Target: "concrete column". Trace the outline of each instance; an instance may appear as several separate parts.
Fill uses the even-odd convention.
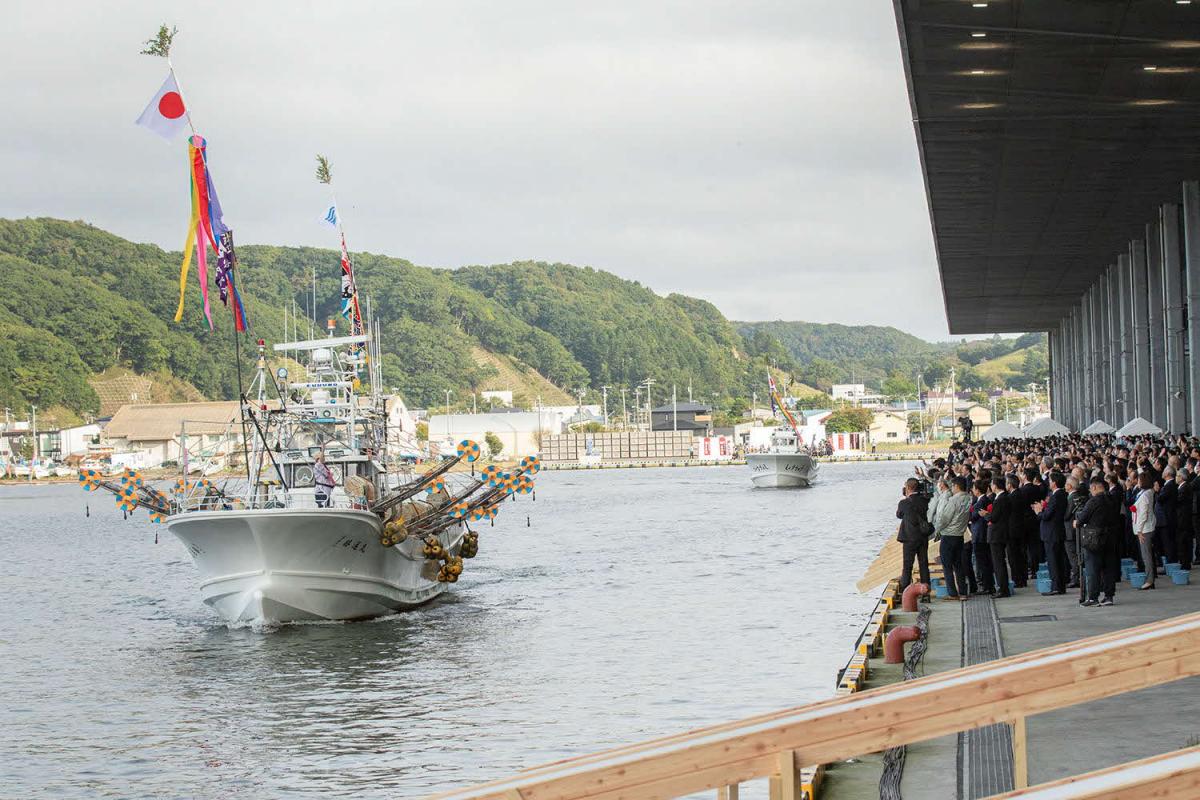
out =
[[[1087,366],[1087,408],[1088,426],[1094,420],[1102,419],[1100,415],[1100,346],[1096,338],[1096,332],[1099,328],[1096,317],[1097,298],[1100,292],[1099,285],[1093,283],[1084,296],[1084,361]]]
[[[1166,430],[1171,433],[1180,433],[1188,428],[1187,416],[1186,377],[1184,353],[1185,344],[1183,278],[1182,271],[1182,246],[1179,204],[1163,204],[1160,210],[1160,225],[1162,234],[1164,310],[1166,335],[1167,393],[1167,421]]]
[[[1057,411],[1059,407],[1058,394],[1060,390],[1060,381],[1056,371],[1060,362],[1056,356],[1056,352],[1059,344],[1059,335],[1055,329],[1047,331],[1048,375],[1048,382],[1047,391],[1051,417],[1057,418]]]
[[[1131,272],[1128,254],[1119,255],[1115,271],[1117,296],[1114,311],[1118,318],[1119,361],[1120,367],[1119,396],[1119,407],[1123,416],[1128,419],[1133,418],[1134,398],[1136,383],[1134,371],[1132,337],[1131,288]]]
[[[1077,362],[1076,366],[1077,404],[1077,419],[1081,428],[1091,423],[1087,396],[1090,371],[1088,365],[1090,351],[1086,342],[1087,308],[1086,292],[1081,299],[1079,306],[1074,310],[1074,357]]]
[[[1194,435],[1200,428],[1200,182],[1188,181],[1183,183],[1183,230],[1185,249],[1185,262],[1188,332],[1187,341],[1188,346],[1187,361],[1189,409],[1189,431]]]
[[[1107,279],[1106,322],[1107,326],[1109,370],[1109,403],[1113,415],[1123,419],[1123,412],[1121,400],[1122,368],[1120,345],[1120,312],[1118,279],[1116,265],[1110,265],[1106,274]]]
[[[1135,398],[1132,416],[1139,416],[1149,419],[1151,415],[1150,354],[1145,241],[1136,240],[1130,243],[1131,296],[1132,300],[1133,358],[1135,369]]]
[[[1088,423],[1080,421],[1084,418],[1084,381],[1082,381],[1082,372],[1084,368],[1084,349],[1079,342],[1079,316],[1081,312],[1081,306],[1070,309],[1070,323],[1068,328],[1067,363],[1070,370],[1070,395],[1072,399],[1070,406],[1070,415],[1073,423],[1072,427],[1077,431]]]
[[[1105,397],[1104,362],[1104,343],[1100,333],[1102,328],[1102,280],[1098,279],[1090,291],[1090,316],[1089,341],[1093,376],[1092,383],[1092,407],[1095,418],[1106,419],[1110,416]]]
[[[1092,318],[1091,303],[1092,287],[1088,287],[1081,298],[1079,324],[1079,354],[1083,373],[1081,386],[1083,422],[1084,428],[1097,418],[1094,404],[1094,369],[1093,365],[1095,348],[1092,342]]]
[[[1162,270],[1162,257],[1160,225],[1156,222],[1147,226],[1146,238],[1147,246],[1147,282],[1149,357],[1151,392],[1150,415],[1145,418],[1165,429],[1167,419],[1165,333]]]

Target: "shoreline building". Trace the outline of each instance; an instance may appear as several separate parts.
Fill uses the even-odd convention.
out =
[[[486,434],[491,433],[498,437],[503,446],[501,458],[518,458],[539,453],[544,437],[562,433],[563,429],[562,417],[557,411],[529,412],[516,412],[506,413],[454,414],[435,414],[428,418],[428,436],[431,446],[436,446],[440,455],[454,455],[459,442],[465,439],[474,440],[486,452]]]
[[[104,428],[103,440],[114,448],[112,459],[114,464],[143,468],[156,468],[167,462],[180,462],[182,454],[181,441],[186,440],[189,461],[212,459],[226,467],[240,462],[243,444],[238,401],[213,401],[215,402],[122,405]]]

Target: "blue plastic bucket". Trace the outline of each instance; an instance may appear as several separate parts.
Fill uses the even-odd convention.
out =
[[[1189,585],[1190,571],[1179,569],[1169,575],[1174,585]]]
[[[942,581],[935,581],[933,585],[934,593],[936,598],[944,598],[949,596],[948,588]]]
[[[1132,567],[1136,565],[1136,560],[1131,558],[1121,558],[1121,565],[1123,569],[1127,566]]]
[[[1038,581],[1045,579],[1049,579],[1050,575],[1048,569],[1039,569],[1036,574],[1036,577]]]
[[[1052,591],[1052,582],[1049,577],[1043,578],[1039,577],[1036,583],[1038,592],[1044,593]]]
[[[1135,571],[1130,573],[1129,580],[1132,588],[1137,589],[1141,587],[1145,583],[1147,575],[1143,572],[1137,572]]]
[[[1167,563],[1165,568],[1168,575],[1180,570],[1181,568],[1181,564],[1176,562],[1174,563]]]

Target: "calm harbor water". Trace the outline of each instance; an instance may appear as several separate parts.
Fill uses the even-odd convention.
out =
[[[180,544],[163,531],[158,544],[145,516],[125,522],[108,497],[87,495],[72,485],[0,488],[0,593],[6,604],[0,628],[0,795],[6,797],[406,797],[508,774],[520,767],[829,696],[872,601],[852,588],[894,523],[893,510],[910,463],[825,464],[819,486],[807,491],[754,490],[744,467],[542,473],[535,503],[524,497],[481,531],[480,551],[450,595],[421,610],[372,622],[287,626],[273,631],[229,630],[201,605],[193,566]]]

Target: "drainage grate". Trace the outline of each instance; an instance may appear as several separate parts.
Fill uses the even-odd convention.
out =
[[[1004,617],[999,617],[998,620],[1001,623],[1021,623],[1050,622],[1057,621],[1057,616],[1050,614]]]
[[[1013,762],[1011,728],[1004,722],[959,733],[959,796],[968,800],[973,800],[1013,790]],[[990,597],[972,597],[963,610],[963,665],[980,664],[1003,656],[994,604]]]

